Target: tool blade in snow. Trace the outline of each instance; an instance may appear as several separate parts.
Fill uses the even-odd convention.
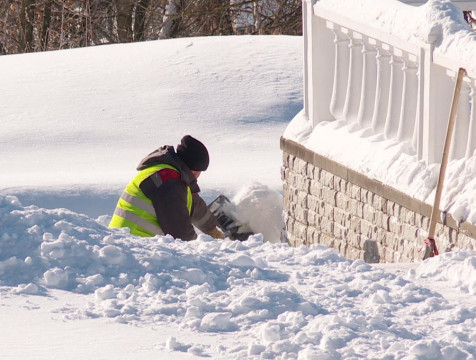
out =
[[[237,218],[235,205],[224,195],[220,195],[207,206],[215,216],[218,222],[218,226],[224,233],[228,237],[232,239],[237,240],[243,241],[247,239],[251,235],[253,235],[253,233],[246,224],[244,224]]]

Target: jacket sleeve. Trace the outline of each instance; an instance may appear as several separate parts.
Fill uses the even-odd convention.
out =
[[[193,201],[192,210],[192,223],[199,229],[204,233],[208,233],[212,230],[215,229],[218,224],[215,216],[211,212],[208,208],[204,200],[197,193],[193,193],[192,197]]]
[[[192,224],[192,220],[187,207],[187,188],[184,182],[179,179],[171,179],[164,182],[158,187],[156,187],[150,177],[141,183],[140,187],[146,196],[151,200],[154,207],[159,224],[164,234],[169,234],[176,238],[184,240],[194,240],[197,236]]]

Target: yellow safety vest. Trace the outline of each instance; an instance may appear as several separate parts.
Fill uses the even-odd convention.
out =
[[[157,235],[164,235],[157,218],[152,202],[142,191],[139,186],[144,180],[158,171],[166,168],[178,171],[175,167],[167,164],[159,164],[141,170],[127,186],[120,198],[117,204],[112,218],[109,227],[119,228],[126,227],[130,228],[130,233],[136,235],[144,237],[151,237]],[[187,207],[190,215],[192,208],[192,195],[190,187],[187,185]],[[161,181],[159,176],[157,181]]]

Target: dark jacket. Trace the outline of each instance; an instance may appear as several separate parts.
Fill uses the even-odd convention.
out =
[[[140,188],[145,195],[151,200],[155,210],[159,224],[164,234],[169,234],[175,237],[184,240],[194,240],[197,236],[192,224],[203,232],[207,233],[217,226],[217,222],[215,217],[209,210],[205,202],[199,195],[200,190],[195,177],[189,168],[179,157],[172,146],[163,146],[150,154],[141,161],[137,168],[139,171],[151,166],[161,164],[167,164],[172,166],[178,170],[180,176],[174,176],[170,178],[165,177],[162,184],[157,183],[154,179],[154,175],[150,176],[140,184]],[[192,194],[192,210],[190,216],[187,206],[187,186],[190,187]],[[163,176],[160,169],[157,173]]]

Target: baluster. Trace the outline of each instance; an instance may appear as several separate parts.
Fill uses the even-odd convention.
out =
[[[397,139],[400,141],[412,139],[415,128],[415,122],[417,115],[417,103],[418,97],[415,95],[418,94],[418,89],[417,66],[413,61],[405,60],[403,66],[403,83],[402,104],[400,117],[397,135]]]
[[[375,103],[377,76],[377,63],[376,56],[377,50],[375,45],[365,44],[362,50],[363,56],[363,69],[362,82],[361,95],[358,115],[357,117],[357,121],[361,127],[366,127],[371,125]]]
[[[350,38],[349,48],[350,50],[349,71],[347,87],[345,105],[344,103],[343,118],[348,122],[356,122],[359,110],[362,82],[362,67],[363,61],[362,50],[363,44],[360,39]],[[360,34],[353,33],[355,37],[361,37]]]
[[[340,119],[343,117],[343,113],[348,75],[349,61],[349,46],[348,48],[349,38],[345,35],[340,33],[336,30],[333,30],[335,38],[334,37],[335,49],[335,63],[333,87],[330,105],[330,111],[335,119]]]
[[[461,90],[457,112],[457,116],[455,122],[455,126],[452,141],[449,160],[457,159],[461,159],[465,157],[466,153],[467,146],[468,140],[468,134],[470,127],[470,86],[465,82],[463,82]]]
[[[382,44],[377,47],[377,79],[375,99],[373,116],[372,117],[372,128],[374,132],[381,132],[384,127],[388,104],[389,87],[390,77],[390,56],[387,50],[383,48]]]
[[[476,81],[472,81],[470,94],[471,114],[468,136],[468,141],[466,151],[466,158],[471,157],[476,149]]]
[[[391,72],[390,81],[389,100],[384,132],[386,138],[389,139],[395,137],[397,133],[400,117],[402,98],[402,90],[403,76],[402,69],[403,59],[394,52],[391,58],[390,64]]]

